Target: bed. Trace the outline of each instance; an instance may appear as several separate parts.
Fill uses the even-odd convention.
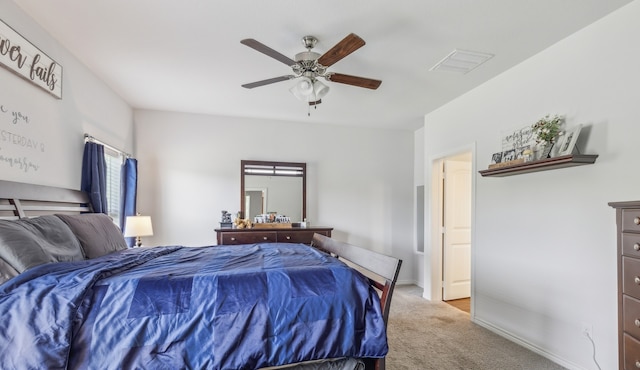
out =
[[[122,369],[252,369],[267,368],[312,369],[384,369],[387,351],[386,328],[393,291],[402,261],[316,234],[311,247],[300,244],[275,243],[198,247],[167,246],[128,249],[119,231],[106,215],[90,213],[87,194],[74,190],[4,181],[0,182],[0,368]]]

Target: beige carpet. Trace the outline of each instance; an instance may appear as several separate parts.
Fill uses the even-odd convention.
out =
[[[420,297],[414,286],[397,286],[393,296],[388,328],[389,352],[386,366],[388,370],[459,370],[557,370],[565,368],[541,356],[490,331],[471,322],[468,314],[442,302],[430,302]]]

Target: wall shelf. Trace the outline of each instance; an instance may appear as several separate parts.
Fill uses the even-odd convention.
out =
[[[598,156],[599,155],[574,154],[576,155],[568,155],[551,158],[518,164],[510,166],[492,168],[479,171],[480,174],[484,177],[500,177],[550,170],[577,166],[593,164]]]

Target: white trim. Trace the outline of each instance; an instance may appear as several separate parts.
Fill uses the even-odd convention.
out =
[[[402,285],[415,285],[421,288],[422,288],[418,281],[409,279],[404,279],[406,280],[397,280],[396,283],[396,287]]]
[[[586,370],[586,369],[561,357],[556,356],[555,354],[525,340],[516,335],[498,327],[486,321],[471,316],[471,321],[480,326],[506,339],[519,345],[568,369],[573,370]]]
[[[466,153],[471,153],[471,188],[471,263],[471,308],[470,316],[474,319],[475,309],[475,302],[473,298],[475,294],[475,268],[476,252],[475,212],[477,168],[476,163],[476,142],[442,153],[430,156],[426,162],[425,179],[425,186],[430,186],[425,191],[425,213],[425,229],[431,233],[431,238],[425,238],[424,269],[424,288],[423,298],[433,301],[442,301],[442,247],[439,223],[441,216],[438,211],[441,207],[441,180],[442,174],[441,165],[446,158]],[[428,176],[431,176],[430,182]]]

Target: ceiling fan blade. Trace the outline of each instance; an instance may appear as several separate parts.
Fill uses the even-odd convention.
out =
[[[330,66],[334,64],[345,57],[361,47],[365,45],[365,41],[354,33],[351,33],[342,40],[318,59],[318,63],[326,67]]]
[[[240,85],[243,87],[249,89],[266,85],[291,79],[296,77],[293,75],[284,75],[286,76],[282,76],[268,79],[246,84]]]
[[[332,73],[327,75],[327,80],[334,82],[346,84],[375,90],[379,87],[382,81],[378,80],[349,75],[337,73]]]
[[[297,63],[290,58],[276,51],[254,39],[244,39],[239,42],[254,49],[281,62],[289,66],[295,65]]]

